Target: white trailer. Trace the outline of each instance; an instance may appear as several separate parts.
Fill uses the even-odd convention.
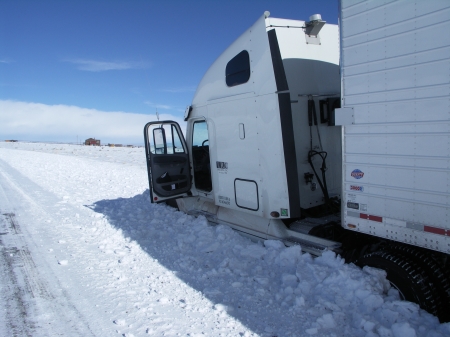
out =
[[[219,56],[204,76],[185,115],[187,130],[185,139],[178,124],[172,121],[149,122],[144,129],[151,201],[160,202],[176,198],[178,209],[194,215],[203,214],[211,223],[225,223],[247,235],[263,239],[280,239],[288,245],[300,244],[304,251],[317,255],[326,249],[337,251],[349,262],[386,269],[387,277],[405,299],[414,301],[446,322],[450,317],[450,278],[448,264],[450,249],[450,225],[447,215],[450,204],[450,5],[447,1],[343,1],[340,5],[340,26],[326,24],[319,15],[312,15],[308,22],[271,18],[267,12]]]

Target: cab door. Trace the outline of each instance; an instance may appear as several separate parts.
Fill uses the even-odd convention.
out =
[[[157,203],[169,199],[185,196],[190,192],[191,186],[189,155],[185,140],[179,124],[173,121],[157,121],[147,123],[144,128],[145,148],[151,203]]]

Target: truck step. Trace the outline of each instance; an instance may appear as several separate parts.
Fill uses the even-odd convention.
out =
[[[217,225],[219,222],[216,215],[206,211],[198,210],[191,210],[187,212],[187,214],[195,217],[202,216],[203,216],[213,225]]]
[[[303,251],[311,254],[315,256],[320,256],[324,251],[329,250],[336,251],[341,247],[341,243],[323,239],[308,235],[303,234],[302,237],[290,236],[282,240],[287,245],[291,245],[296,244],[300,245]]]
[[[284,240],[286,241],[297,244],[299,244],[303,247],[306,247],[320,251],[326,250],[328,248],[327,246],[315,243],[313,243],[309,241],[298,238],[293,237],[289,237]]]

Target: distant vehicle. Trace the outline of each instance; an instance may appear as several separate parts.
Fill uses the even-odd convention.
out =
[[[450,160],[449,155],[450,133],[449,82],[450,34],[436,34],[450,31],[450,3],[443,1],[412,2],[398,0],[384,4],[377,1],[354,2],[343,0],[340,4],[340,26],[328,24],[318,15],[312,15],[308,22],[273,18],[267,12],[222,53],[205,74],[185,115],[187,125],[186,140],[178,123],[171,121],[149,122],[144,129],[151,202],[160,202],[175,198],[179,209],[189,214],[204,215],[211,223],[224,223],[247,235],[263,239],[281,239],[286,245],[300,244],[304,251],[319,256],[323,250],[332,250],[342,255],[348,262],[385,269],[388,279],[404,299],[416,302],[443,321],[450,321],[450,283],[449,264],[450,242]]]

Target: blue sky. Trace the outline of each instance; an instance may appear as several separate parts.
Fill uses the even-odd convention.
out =
[[[225,48],[250,26],[267,10],[275,17],[305,20],[312,14],[319,13],[329,23],[337,23],[338,0],[318,0],[274,1],[239,0],[219,1],[212,0],[182,1],[175,0],[159,1],[122,1],[44,0],[38,1],[0,0],[0,138],[45,141],[64,141],[75,142],[76,137],[101,137],[107,142],[139,143],[145,122],[155,118],[155,110],[170,117],[181,118],[186,106],[191,103],[196,87],[206,70]],[[130,127],[130,131],[119,130],[125,120],[138,124],[140,128]]]

